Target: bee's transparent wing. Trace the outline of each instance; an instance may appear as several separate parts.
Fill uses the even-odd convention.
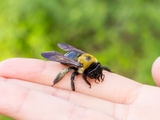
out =
[[[81,51],[81,50],[74,47],[70,45],[62,43],[58,43],[58,45],[62,50],[67,51],[76,51],[82,54],[86,52]]]
[[[49,51],[51,52],[45,52],[41,53],[42,56],[48,60],[62,63],[63,64],[68,65],[74,67],[80,67],[81,65],[81,64],[73,60],[66,57],[62,54],[58,52],[54,51]]]

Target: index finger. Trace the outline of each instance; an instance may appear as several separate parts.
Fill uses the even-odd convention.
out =
[[[142,85],[138,83],[122,76],[118,75],[114,73],[104,72],[105,76],[104,82],[97,84],[91,79],[88,79],[92,86],[91,89],[89,87],[84,81],[80,75],[79,75],[75,78],[76,80],[75,82],[76,92],[80,92],[89,95],[114,102],[121,103],[128,103],[132,102],[135,98],[137,93],[138,88]],[[28,81],[44,84],[51,86],[55,77],[62,69],[67,67],[61,64],[49,61],[38,60],[36,59],[15,58],[13,58],[13,59],[9,59],[4,61],[0,63],[0,76],[11,78],[22,79]],[[70,81],[70,79],[71,73],[67,73],[64,77],[60,82],[55,85],[55,87],[71,90]]]

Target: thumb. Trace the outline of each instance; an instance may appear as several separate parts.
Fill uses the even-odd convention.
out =
[[[156,84],[156,85],[160,87],[160,57],[158,57],[154,62],[152,66],[152,76]]]

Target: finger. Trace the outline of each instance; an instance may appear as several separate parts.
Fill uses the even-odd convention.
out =
[[[160,71],[159,73],[160,69],[160,57],[158,57],[154,62],[152,66],[152,75],[154,80],[158,87],[159,85],[160,87]]]
[[[44,85],[28,82],[18,80],[14,79],[7,79],[6,82],[13,83],[22,86],[26,87],[26,88],[41,92],[49,95],[53,95],[57,97],[65,100],[75,104],[82,107],[98,111],[106,114],[107,115],[114,117],[112,118],[121,119],[127,112],[126,110],[127,106],[123,105],[117,104],[107,101],[97,98],[90,96],[89,96],[79,93],[66,90],[65,90],[54,88],[49,87]],[[115,108],[117,109],[115,113]]]
[[[135,110],[140,108],[136,105],[145,106],[141,108],[147,107],[143,110],[148,110],[148,106],[149,108],[151,104],[155,111],[154,113],[157,114],[158,111],[156,110],[160,108],[159,104],[160,98],[160,89],[156,87],[145,85],[142,86],[136,99],[133,103],[129,105],[125,105],[113,103],[106,100],[104,100],[90,96],[89,96],[79,93],[66,90],[58,89],[43,85],[34,83],[28,82],[13,79],[11,80],[7,80],[7,82],[9,82],[24,86],[30,89],[31,89],[42,92],[46,94],[53,95],[57,97],[61,98],[67,101],[69,101],[79,106],[95,110],[97,110],[104,113],[117,119],[121,119],[125,117],[123,116],[126,116],[128,112],[127,110],[130,110],[129,114],[135,114],[130,111],[134,109]],[[153,110],[149,110],[147,115],[148,115],[153,112],[151,111]],[[138,113],[137,111],[136,113]]]
[[[99,84],[94,83],[93,80],[89,79],[92,85],[92,89],[89,89],[89,87],[84,81],[80,75],[76,77],[75,84],[77,93],[78,92],[79,92],[102,99],[111,100],[109,101],[120,103],[132,103],[136,97],[138,93],[138,90],[140,87],[142,85],[129,79],[113,73],[105,72],[104,71],[105,77],[105,81]],[[34,82],[41,83],[48,85],[52,85],[53,80],[55,77],[65,66],[62,65],[58,63],[52,62],[46,62],[41,60],[31,59],[10,59],[5,61],[0,64],[0,75],[5,77],[22,79]],[[69,73],[58,83],[54,86],[61,88],[70,90],[70,79],[71,73]]]
[[[0,63],[0,76],[8,78],[13,78],[22,79],[28,81],[40,83],[50,85],[52,84],[51,77],[52,79],[56,76],[54,75],[56,71],[52,71],[57,68],[57,72],[58,70],[58,64],[54,64],[54,62],[52,62],[46,63],[45,61],[33,59],[15,58],[11,59],[8,59]]]
[[[90,120],[95,119],[99,119],[106,120],[104,119],[114,120],[113,118],[105,114],[95,110],[89,109],[83,107],[77,106],[74,104],[66,101],[62,99],[35,91],[26,88],[15,84],[9,84],[6,82],[1,80],[0,83],[0,93],[1,97],[0,102],[0,113],[4,115],[6,115],[15,119],[20,119],[33,120],[37,119],[41,120],[48,119],[62,119],[66,120],[73,119],[85,119]]]
[[[29,89],[44,93],[49,95],[53,95],[60,98],[71,102],[76,104],[77,105],[87,108],[94,109],[99,111],[104,112],[109,115],[113,115],[114,111],[113,112],[114,104],[114,103],[97,98],[90,96],[88,96],[84,94],[79,93],[66,90],[58,89],[59,88],[54,88],[44,85],[28,82],[20,80],[14,79],[6,79],[5,81],[9,83],[13,83],[18,85],[23,86]],[[88,101],[93,101],[91,102]],[[96,103],[101,103],[99,104]]]
[[[153,117],[153,115],[156,120],[159,120],[159,106],[157,106],[159,101],[159,88],[148,86],[143,86],[143,88],[141,88],[141,92],[139,95],[138,99],[131,105],[124,105],[116,104],[106,101],[96,98],[89,96],[84,95],[76,92],[70,92],[66,90],[59,89],[53,88],[49,90],[45,90],[46,88],[50,88],[50,87],[43,85],[22,81],[12,79],[12,81],[8,80],[6,80],[6,82],[10,82],[21,85],[25,86],[30,89],[30,88],[36,90],[46,93],[47,93],[50,95],[58,96],[58,97],[76,104],[76,105],[80,106],[84,108],[95,110],[103,113],[109,117],[108,119],[110,119],[109,115],[110,116],[115,119],[118,120],[122,119],[131,118],[134,116],[134,119],[149,119]],[[147,113],[145,116],[140,114],[142,111]],[[29,84],[24,84],[24,83],[28,83]],[[152,103],[152,107],[150,106]],[[146,98],[148,99],[143,99]],[[156,96],[156,100],[155,98]]]

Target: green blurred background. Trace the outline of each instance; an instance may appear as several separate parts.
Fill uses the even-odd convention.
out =
[[[0,59],[1,61],[9,58],[19,57],[43,59],[40,54],[41,52],[55,50],[62,52],[57,46],[57,42],[70,44],[85,51],[94,55],[102,64],[107,66],[116,73],[146,84],[155,85],[151,75],[151,69],[153,61],[160,55],[160,1],[152,0],[154,1],[146,0],[76,0],[46,0],[48,1],[40,0],[2,0],[0,4],[0,48],[1,54]],[[10,119],[0,115],[0,119],[5,120],[10,120]]]

